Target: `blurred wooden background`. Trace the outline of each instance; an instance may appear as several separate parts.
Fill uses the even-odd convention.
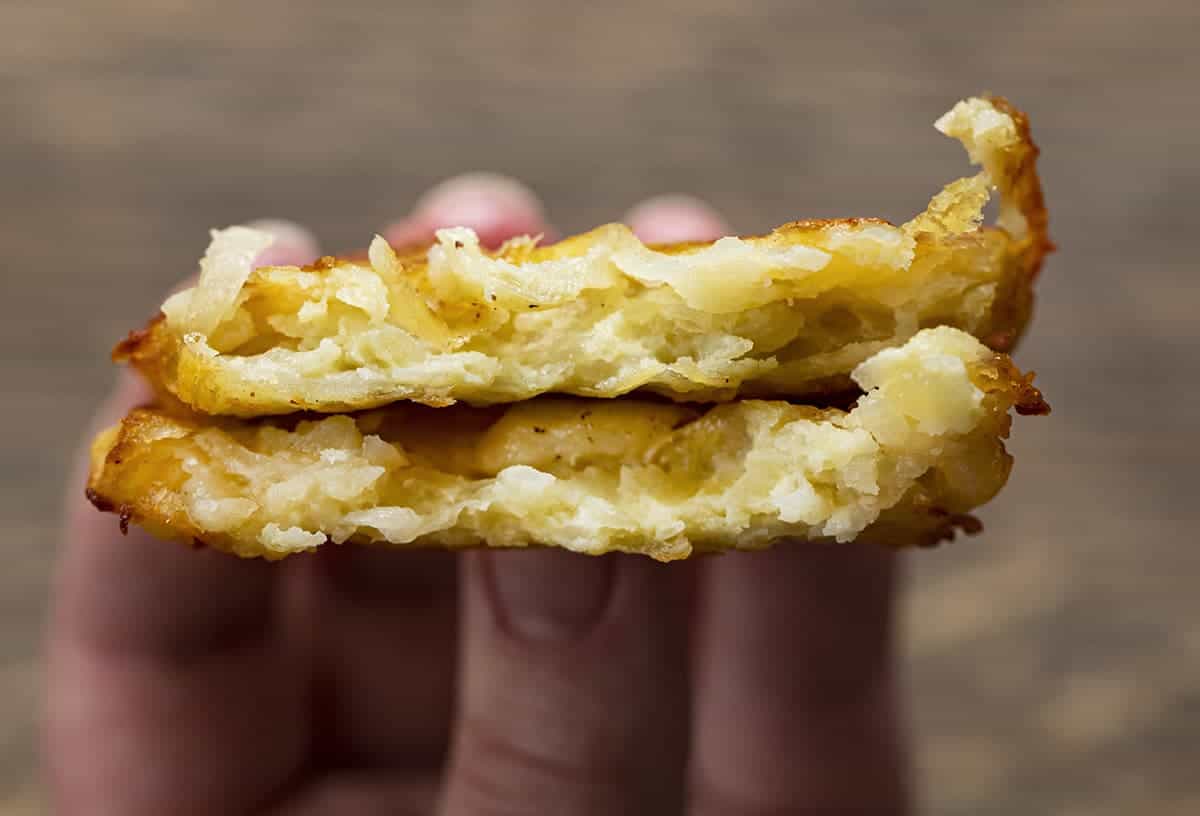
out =
[[[41,3],[0,3],[0,179],[0,292],[3,568],[0,572],[0,814],[40,813],[35,744],[40,689],[39,640],[56,540],[60,485],[78,432],[111,378],[105,355],[112,341],[149,314],[171,283],[192,269],[210,227],[259,216],[285,216],[311,224],[332,249],[359,244],[430,184],[457,171],[485,168],[521,176],[543,195],[559,225],[571,231],[616,218],[638,198],[668,190],[707,197],[745,231],[804,216],[877,215],[903,220],[965,165],[961,151],[929,126],[958,97],[983,89],[1004,93],[1031,112],[1060,252],[1043,275],[1038,320],[1018,358],[1039,375],[1055,413],[1017,425],[1015,481],[986,513],[983,537],[912,557],[905,646],[923,800],[936,814],[1191,814],[1200,812],[1200,555],[1196,485],[1200,287],[1193,221],[1200,215],[1198,4],[1181,0],[962,3],[668,1],[627,3],[503,2],[183,2],[179,0]]]

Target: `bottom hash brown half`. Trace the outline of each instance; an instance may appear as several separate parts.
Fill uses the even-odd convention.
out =
[[[862,539],[898,546],[929,545],[979,525],[965,513],[987,501],[1005,484],[1012,462],[1003,445],[1010,423],[1009,411],[1045,413],[1042,397],[1010,361],[959,330],[939,328],[922,331],[901,348],[881,352],[854,369],[854,379],[865,393],[850,412],[747,399],[700,410],[694,407],[624,398],[613,400],[543,398],[487,409],[399,404],[355,415],[245,421],[185,416],[176,410],[138,409],[95,439],[88,493],[95,504],[164,537],[195,541],[246,557],[278,558],[333,542],[373,543],[399,547],[555,546],[592,554],[622,550],[671,561],[701,551],[762,548],[781,538],[840,541]]]

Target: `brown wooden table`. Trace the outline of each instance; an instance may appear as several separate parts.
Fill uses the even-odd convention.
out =
[[[1196,489],[1200,283],[1195,221],[1200,215],[1198,5],[1184,0],[951,3],[642,2],[638,3],[443,2],[405,8],[389,2],[17,2],[0,4],[0,190],[0,306],[3,562],[0,578],[0,814],[39,812],[34,716],[40,697],[39,636],[56,542],[60,485],[76,435],[112,376],[104,357],[113,340],[148,315],[169,285],[192,269],[209,227],[269,214],[311,223],[334,249],[360,244],[434,180],[464,169],[488,168],[528,179],[568,231],[616,218],[639,197],[675,189],[708,197],[746,231],[803,216],[876,215],[902,220],[964,165],[960,151],[928,126],[956,98],[985,88],[1004,93],[1032,113],[1060,251],[1044,273],[1037,324],[1021,351],[1056,409],[1050,419],[1020,421],[1012,444],[1018,463],[1012,485],[984,514],[984,536],[911,558],[905,648],[923,798],[933,813],[1200,813],[1200,554]]]

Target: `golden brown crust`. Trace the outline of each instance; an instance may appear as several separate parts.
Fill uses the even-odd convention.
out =
[[[176,399],[167,384],[172,378],[179,346],[177,341],[166,329],[164,316],[161,312],[152,318],[143,328],[131,331],[112,349],[111,358],[115,363],[132,365],[152,388],[160,401]]]
[[[1028,232],[1011,250],[1023,273],[1015,278],[1010,291],[997,299],[997,312],[993,334],[979,338],[996,351],[1007,353],[1012,352],[1030,320],[1034,304],[1034,287],[1046,257],[1056,249],[1049,236],[1049,215],[1040,178],[1037,172],[1037,160],[1041,150],[1033,140],[1028,115],[1002,96],[988,94],[985,98],[1014,121],[1019,135],[1016,145],[1009,149],[1015,155],[1005,164],[1010,171],[1002,183],[1008,198],[1025,219]]]
[[[986,391],[991,387],[1002,388],[1011,395],[1014,410],[1021,416],[1035,416],[1050,415],[1051,407],[1041,392],[1033,383],[1036,376],[1035,371],[1021,372],[1012,360],[1006,355],[997,353],[994,358],[992,370],[995,384],[981,385],[982,389]]]
[[[1020,253],[1026,258],[1026,267],[1031,278],[1036,278],[1046,255],[1055,250],[1055,246],[1049,236],[1049,216],[1040,179],[1036,167],[1040,149],[1033,139],[1028,116],[1003,96],[989,95],[987,99],[1000,110],[1009,115],[1017,126],[1019,137],[1017,144],[1012,149],[1016,156],[1010,165],[1014,168],[1008,179],[1008,194],[1025,218],[1028,225],[1029,233],[1026,242],[1027,248]]]

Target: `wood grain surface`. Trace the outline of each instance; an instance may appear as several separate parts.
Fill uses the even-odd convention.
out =
[[[803,216],[877,215],[902,220],[965,166],[960,150],[930,129],[932,120],[958,97],[987,88],[1007,95],[1032,114],[1059,249],[1042,276],[1037,323],[1017,356],[1038,374],[1055,414],[1017,423],[1014,481],[985,513],[982,537],[912,556],[905,608],[905,658],[922,798],[930,814],[1180,814],[1200,812],[1200,554],[1196,489],[1200,283],[1194,221],[1200,214],[1198,4],[1181,0],[950,3],[844,2],[437,2],[22,2],[0,2],[0,179],[0,288],[3,568],[0,572],[0,814],[40,813],[35,720],[41,695],[40,636],[56,542],[61,490],[73,445],[112,375],[105,356],[114,339],[148,315],[171,283],[192,270],[210,227],[259,216],[284,216],[311,224],[331,249],[361,244],[432,182],[458,171],[486,168],[525,178],[545,199],[558,225],[571,231],[614,219],[641,197],[669,190],[704,195],[746,232]]]

